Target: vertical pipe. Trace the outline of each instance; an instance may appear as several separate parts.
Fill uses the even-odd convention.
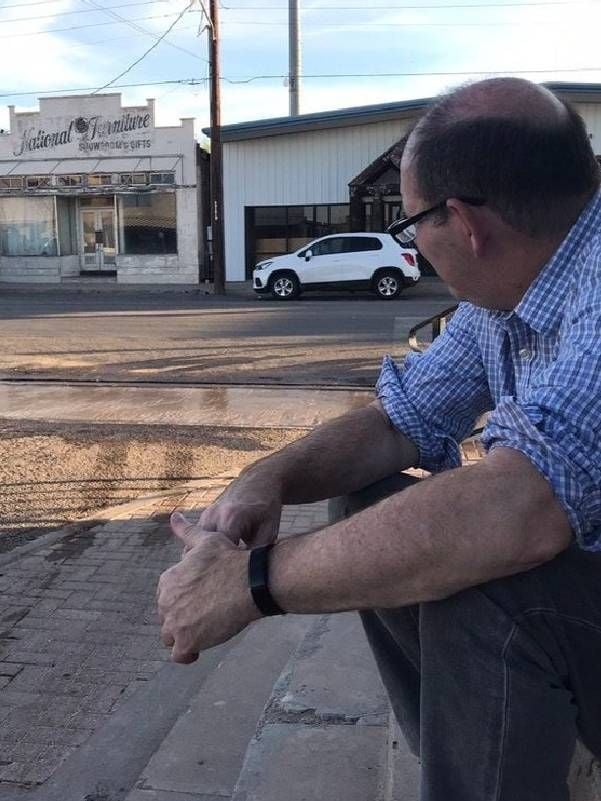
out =
[[[289,112],[290,116],[298,116],[300,112],[300,87],[301,59],[299,7],[300,0],[289,0]]]

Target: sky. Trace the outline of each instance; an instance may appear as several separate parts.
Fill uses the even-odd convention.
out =
[[[427,97],[464,81],[494,74],[520,75],[538,81],[601,83],[601,0],[405,0],[301,0],[302,74],[301,113]],[[36,109],[38,96],[100,88],[133,67],[105,91],[122,91],[124,105],[134,105],[155,97],[157,125],[176,125],[181,117],[196,117],[197,136],[209,122],[208,43],[200,0],[195,0],[181,17],[191,0],[0,0],[0,128],[8,128],[8,103],[20,110]],[[288,114],[288,0],[225,0],[221,4],[222,120],[224,124]],[[175,21],[172,32],[137,64],[132,66]],[[148,84],[117,90],[118,84]],[[163,81],[194,81],[195,85]]]

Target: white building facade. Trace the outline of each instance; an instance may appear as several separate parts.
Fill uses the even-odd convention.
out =
[[[318,236],[354,230],[382,230],[400,214],[401,203],[397,160],[383,158],[408,131],[431,100],[418,100],[237,124],[223,127],[224,211],[226,277],[229,282],[249,279],[254,263],[274,255],[294,251]],[[601,153],[601,85],[551,84],[550,88],[575,106],[584,119],[596,154]],[[377,179],[356,182],[379,159],[381,163]]]
[[[199,169],[192,119],[182,119],[177,127],[156,127],[154,101],[149,99],[144,106],[122,107],[120,94],[100,94],[41,99],[38,112],[17,112],[10,106],[10,131],[0,133],[0,282],[59,282],[79,277],[110,276],[123,283],[198,283],[202,249],[199,239]]]

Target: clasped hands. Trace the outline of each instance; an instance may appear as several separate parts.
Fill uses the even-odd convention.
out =
[[[193,663],[202,651],[227,641],[261,616],[252,599],[247,580],[249,548],[273,542],[277,538],[282,506],[278,500],[258,500],[254,492],[236,487],[237,481],[212,505],[204,509],[197,524],[192,524],[179,512],[171,516],[171,530],[184,546],[182,560],[165,571],[160,577],[157,590],[157,599],[162,642],[171,648],[173,662]]]

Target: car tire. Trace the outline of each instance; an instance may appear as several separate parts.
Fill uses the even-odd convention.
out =
[[[376,295],[382,299],[387,300],[392,300],[400,296],[403,290],[404,286],[403,278],[399,271],[394,269],[387,269],[379,271],[374,277],[373,280],[372,288]]]
[[[269,281],[269,289],[273,298],[277,300],[291,300],[297,298],[301,293],[300,283],[297,276],[291,272],[279,273],[271,277]]]

